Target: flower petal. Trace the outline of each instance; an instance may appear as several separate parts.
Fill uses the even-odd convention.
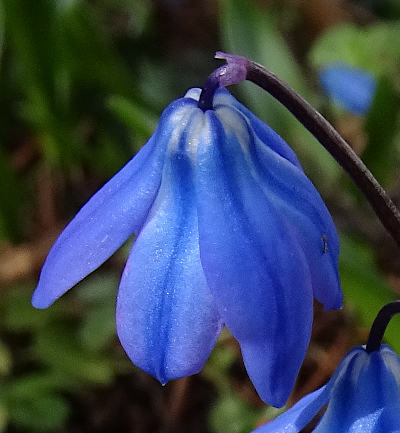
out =
[[[258,176],[262,178],[260,184],[263,188],[267,196],[295,230],[299,241],[310,266],[314,296],[324,305],[326,310],[340,308],[342,304],[343,298],[338,272],[339,241],[333,221],[323,201],[311,181],[304,174],[295,154],[282,138],[241,104],[224,88],[219,88],[214,99],[214,107],[220,113],[226,113],[224,119],[229,122],[229,118],[237,120],[230,121],[232,129],[238,127],[237,116],[233,117],[231,108],[235,107],[247,119],[249,126],[255,133],[254,146],[250,146],[251,158]],[[190,89],[185,96],[198,100],[201,89]]]
[[[332,387],[331,398],[327,410],[320,423],[315,430],[315,433],[330,433],[334,431],[357,433],[384,433],[400,431],[400,423],[399,412],[400,390],[394,373],[386,363],[382,355],[382,349],[368,354],[363,348],[358,348],[358,352],[354,351],[351,359],[345,367],[339,367],[339,373]]]
[[[298,433],[314,418],[322,407],[328,402],[329,396],[329,388],[327,384],[312,393],[308,394],[300,400],[291,408],[270,422],[256,429],[251,433]]]
[[[333,221],[326,207],[319,194],[309,179],[298,168],[279,157],[267,146],[255,139],[255,145],[252,154],[252,159],[262,180],[261,184],[264,188],[266,194],[275,205],[280,214],[283,215],[295,232],[309,264],[311,275],[314,295],[327,309],[338,308],[342,307],[342,292],[338,272],[339,241]]]
[[[183,111],[195,104],[189,100],[180,99],[176,101],[167,108],[162,117],[158,129],[149,141],[133,159],[129,162],[88,201],[63,231],[53,246],[43,266],[38,285],[32,297],[32,304],[37,308],[46,308],[73,286],[98,267],[114,253],[132,234],[140,229],[153,202],[160,184],[162,169],[167,141],[176,128]]]
[[[232,96],[228,90],[221,86],[215,93],[213,105],[215,109],[224,106],[237,108],[248,120],[256,135],[275,152],[282,156],[296,166],[301,169],[301,166],[294,151],[290,147],[276,132],[262,121],[243,105]],[[192,88],[186,93],[185,97],[198,101],[202,90],[198,88]]]
[[[216,93],[214,101],[214,107],[217,109],[222,106],[233,107],[237,108],[247,119],[250,125],[257,137],[273,151],[283,157],[301,170],[302,170],[301,166],[294,151],[291,148],[276,132],[255,115],[247,108],[233,97],[226,88],[220,88]]]
[[[117,304],[117,327],[120,340],[132,362],[164,383],[169,380],[197,373],[202,367],[214,345],[222,326],[214,301],[206,282],[200,260],[197,212],[193,179],[193,163],[185,146],[190,146],[191,139],[185,135],[180,137],[178,143],[169,145],[170,152],[165,165],[161,187],[148,219],[133,247],[121,281]],[[203,113],[199,110],[198,121],[203,117]]]
[[[284,217],[278,214],[274,205],[266,196],[254,174],[254,168],[249,164],[248,155],[251,140],[245,119],[235,115],[236,110],[232,108],[233,124],[242,126],[235,129],[226,119],[222,122],[218,119],[219,111],[207,111],[205,115],[207,122],[203,128],[199,144],[197,167],[197,194],[199,217],[200,251],[203,268],[220,313],[227,326],[240,343],[247,371],[261,397],[271,404],[281,407],[288,397],[305,354],[310,336],[312,316],[312,291],[309,270],[302,250],[297,242],[291,227],[287,225]]]

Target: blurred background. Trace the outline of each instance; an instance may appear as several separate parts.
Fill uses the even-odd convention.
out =
[[[44,259],[57,234],[85,201],[143,145],[151,134],[164,107],[191,87],[199,87],[221,62],[212,58],[217,49],[244,55],[270,68],[319,109],[353,146],[394,199],[400,205],[400,131],[399,127],[400,61],[400,0],[218,0],[0,0],[0,431],[10,433],[115,433],[245,433],[280,412],[263,404],[257,396],[243,368],[240,351],[228,332],[224,332],[203,371],[198,375],[173,382],[164,387],[129,362],[116,338],[114,320],[115,301],[119,277],[129,250],[129,242],[105,264],[46,311],[32,309],[29,301]],[[332,158],[290,114],[252,83],[243,83],[229,90],[285,138],[296,151],[304,167],[326,201],[340,232],[342,246],[340,267],[346,305],[342,311],[324,312],[317,304],[312,342],[289,405],[325,382],[350,346],[365,343],[368,329],[379,308],[400,294],[400,254],[367,204]],[[400,318],[392,321],[385,336],[400,354]],[[356,72],[357,76],[328,69],[333,65]],[[365,103],[356,111],[350,98],[361,98]],[[363,74],[370,84],[361,86]]]

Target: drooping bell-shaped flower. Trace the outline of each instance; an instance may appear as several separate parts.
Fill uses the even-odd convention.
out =
[[[379,350],[369,353],[362,347],[355,348],[348,353],[336,371],[334,375],[326,385],[302,399],[290,409],[271,422],[257,429],[252,433],[298,433],[314,418],[324,405],[328,404],[327,409],[317,426],[312,432],[317,433],[400,433],[400,359],[390,346],[384,345]]]
[[[333,102],[351,113],[361,116],[367,114],[374,98],[376,87],[376,79],[373,74],[363,69],[356,68],[344,63],[333,63],[325,66],[319,71],[319,79],[324,90]]]
[[[45,308],[105,261],[134,233],[136,238],[121,279],[117,303],[117,330],[121,343],[132,362],[162,382],[196,373],[201,369],[216,342],[222,326],[226,325],[239,342],[248,373],[261,397],[275,406],[283,406],[292,387],[309,343],[314,295],[327,309],[340,307],[342,300],[337,271],[338,239],[332,220],[320,196],[302,170],[294,153],[279,136],[244,107],[225,89],[219,88],[213,97],[210,109],[199,109],[200,89],[193,89],[167,107],[154,134],[140,152],[90,199],[60,235],[47,257],[32,302],[36,308]]]
[[[315,433],[400,433],[400,359],[390,346],[380,344],[387,325],[393,315],[400,313],[400,301],[395,301],[382,308],[374,322],[366,347],[357,347],[351,350],[344,358],[328,383],[314,392],[304,397],[291,408],[271,422],[256,429],[251,433],[299,433],[316,415],[327,404],[326,411],[313,431]]]

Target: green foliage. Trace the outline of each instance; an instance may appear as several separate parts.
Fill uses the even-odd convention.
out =
[[[89,103],[90,99],[106,99],[106,95],[123,95],[131,100],[136,109],[135,117],[144,118],[141,109],[144,104],[138,99],[133,76],[118,54],[108,34],[102,31],[101,24],[95,12],[85,1],[67,1],[41,0],[34,2],[27,0],[2,0],[5,8],[5,25],[13,55],[13,72],[24,96],[17,107],[21,116],[37,132],[44,157],[53,165],[72,168],[83,161],[91,162],[90,153],[81,125],[92,114],[93,106]],[[103,165],[108,166],[108,154],[103,161]],[[105,102],[103,107],[96,107],[106,113]],[[86,86],[86,95],[79,91]],[[143,17],[142,28],[146,21]],[[144,9],[142,15],[147,15]],[[113,128],[111,120],[109,127]]]
[[[362,155],[363,160],[378,180],[385,186],[390,185],[395,176],[399,158],[398,139],[399,130],[398,113],[400,105],[400,100],[396,84],[400,67],[400,44],[393,42],[400,40],[400,22],[382,22],[365,27],[360,27],[352,23],[343,24],[330,28],[321,35],[314,44],[309,54],[310,60],[314,67],[318,69],[329,63],[345,63],[369,71],[375,75],[377,82],[376,90],[373,102],[363,126],[366,137],[366,145]],[[336,111],[340,114],[342,110],[336,107]],[[355,191],[350,187],[350,191]]]
[[[228,432],[233,433],[247,433],[253,428],[257,420],[260,419],[260,415],[259,411],[256,411],[253,406],[247,403],[233,393],[228,393],[226,394],[222,394],[210,414],[210,424],[211,428],[214,433],[224,433]]]
[[[392,23],[378,23],[365,28],[359,27],[351,23],[342,24],[327,30],[318,40],[311,51],[309,56],[312,63],[315,67],[319,68],[329,63],[340,62],[348,63],[350,65],[364,69],[378,75],[396,71],[400,64],[400,44],[393,42],[400,40],[400,23],[396,22]]]
[[[53,163],[64,161],[70,162],[73,155],[83,149],[72,131],[70,115],[68,107],[71,76],[68,70],[61,44],[60,17],[56,2],[49,0],[39,0],[35,2],[24,0],[3,0],[5,11],[5,25],[14,53],[15,73],[25,95],[26,99],[20,106],[21,114],[37,131],[40,136],[44,154],[49,161]]]
[[[302,74],[277,26],[279,15],[270,10],[262,8],[255,2],[250,2],[243,0],[221,0],[222,12],[221,16],[223,33],[224,47],[227,51],[243,55],[265,66],[289,83],[292,87],[306,97],[308,90]],[[260,91],[254,84],[244,82],[241,86],[243,96],[249,104],[252,110],[260,116],[272,127],[281,133],[289,132],[297,123],[291,114],[272,98]]]
[[[131,100],[121,96],[115,95],[110,97],[108,103],[109,109],[129,128],[134,132],[136,136],[140,138],[143,142],[148,139],[155,129],[158,121],[154,115],[136,104]]]
[[[302,72],[280,31],[279,24],[283,17],[272,7],[263,8],[256,3],[243,0],[221,0],[222,12],[221,16],[224,46],[225,51],[241,54],[265,66],[285,81],[311,103],[315,97]],[[281,135],[297,151],[302,154],[303,162],[318,178],[318,182],[327,184],[333,181],[338,174],[338,168],[324,149],[319,145],[311,134],[279,103],[265,92],[260,92],[256,85],[247,82],[240,85],[241,99],[247,105],[263,120]],[[323,177],[319,176],[321,172],[325,173]]]
[[[204,368],[203,373],[208,379],[212,381],[219,391],[219,395],[211,410],[209,420],[210,427],[213,433],[224,433],[228,431],[234,433],[245,433],[251,430],[254,426],[257,420],[261,418],[262,411],[256,409],[242,398],[233,392],[229,378],[229,370],[236,358],[235,353],[231,347],[224,345],[224,341],[228,336],[223,334],[206,365]]]
[[[396,92],[394,84],[391,78],[387,76],[382,76],[378,82],[374,100],[367,117],[365,125],[365,130],[367,137],[367,145],[362,155],[364,161],[374,175],[383,186],[389,185],[396,173],[395,169],[398,165],[399,160],[398,155],[399,151],[396,140],[399,131],[398,114],[400,106],[400,100]]]
[[[111,275],[105,274],[101,277],[89,278],[80,284],[81,297],[64,300],[64,306],[57,304],[51,309],[43,310],[34,310],[30,304],[31,291],[24,287],[11,289],[3,296],[1,308],[0,335],[5,335],[7,340],[24,339],[30,342],[24,346],[22,359],[13,360],[12,352],[14,348],[0,341],[0,425],[10,423],[33,432],[52,432],[64,423],[70,411],[67,395],[85,385],[105,385],[110,383],[121,367],[118,357],[112,357],[109,351],[105,350],[115,338],[114,307],[117,283],[117,279]],[[23,371],[14,376],[14,371]],[[118,356],[123,355],[121,349]],[[28,367],[35,364],[36,368]]]
[[[340,267],[340,273],[345,303],[351,307],[357,314],[363,326],[370,328],[377,313],[385,304],[394,300],[395,296],[382,274],[379,270],[374,262],[372,250],[365,244],[348,237],[342,237],[341,242]],[[400,321],[399,318],[393,320],[385,334],[385,340],[398,352],[400,352]]]

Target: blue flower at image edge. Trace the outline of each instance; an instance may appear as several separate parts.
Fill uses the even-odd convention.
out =
[[[252,433],[298,433],[314,418],[324,405],[328,403],[327,410],[312,433],[400,433],[400,358],[389,346],[383,345],[379,350],[369,353],[362,347],[355,348],[348,353],[339,366],[334,375],[326,385],[302,399],[290,409],[271,422],[257,429]]]
[[[201,89],[191,89],[184,97],[173,102],[164,111],[156,131],[140,152],[91,198],[60,235],[46,259],[32,302],[36,308],[45,308],[104,262],[134,233],[136,238],[120,282],[116,316],[118,336],[132,362],[155,377],[162,383],[199,372],[209,355],[223,326],[227,326],[240,345],[247,371],[261,397],[272,405],[283,406],[291,390],[309,343],[313,311],[313,295],[328,309],[341,307],[342,299],[337,270],[338,240],[333,222],[320,196],[302,170],[294,153],[280,137],[231,96],[227,90],[221,88],[215,93],[213,110],[202,111],[197,105]]]
[[[319,79],[324,90],[327,94],[335,103],[351,113],[358,115],[365,115],[369,110],[375,94],[376,86],[376,79],[373,74],[365,70],[352,67],[346,64],[338,63],[334,63],[324,66],[319,72]]]

